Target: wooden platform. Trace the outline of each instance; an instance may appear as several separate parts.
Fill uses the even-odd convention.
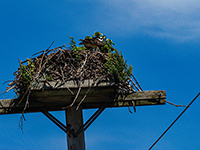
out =
[[[39,112],[40,108],[44,108],[49,111],[63,110],[63,107],[69,106],[72,102],[76,96],[77,90],[81,87],[80,93],[75,103],[79,103],[85,95],[89,88],[93,84],[93,80],[84,80],[79,87],[77,82],[73,81],[70,81],[66,83],[56,82],[48,82],[35,83],[31,88],[31,93],[29,97],[29,106],[26,110],[26,112]],[[153,105],[158,105],[165,104],[166,95],[165,91],[161,90],[155,91],[143,91],[131,93],[124,95],[118,94],[117,89],[117,85],[112,82],[102,82],[92,86],[86,98],[82,104],[83,109],[98,108],[102,106],[102,105],[106,105],[106,107],[122,107],[136,105],[134,106]],[[0,100],[0,114],[4,114],[21,113],[24,107],[27,98],[25,97],[20,105],[19,102],[21,97],[17,99],[12,99]]]

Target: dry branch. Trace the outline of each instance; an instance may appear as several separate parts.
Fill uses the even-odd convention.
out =
[[[16,92],[21,98],[20,104],[24,98],[27,94],[33,84],[43,81],[44,82],[56,81],[60,81],[67,84],[67,81],[74,80],[79,82],[79,88],[77,92],[78,93],[74,93],[68,88],[72,95],[76,94],[75,98],[70,106],[74,104],[80,92],[81,88],[81,81],[88,79],[92,79],[95,83],[98,81],[104,80],[111,81],[115,81],[115,76],[114,78],[112,73],[107,72],[106,68],[104,64],[107,62],[109,55],[108,53],[98,52],[94,52],[90,50],[85,49],[85,50],[74,51],[64,45],[56,48],[44,50],[36,53],[32,56],[35,56],[22,62],[20,62],[20,66],[17,71],[14,72],[15,78],[9,85],[8,90],[14,88]],[[141,91],[129,76],[125,81],[116,81],[119,86],[119,92],[121,93],[126,92],[130,92]],[[82,102],[88,94],[92,85],[87,92],[81,101],[78,106],[79,107]],[[135,82],[139,85],[137,81]]]

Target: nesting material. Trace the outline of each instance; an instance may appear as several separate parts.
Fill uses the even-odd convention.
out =
[[[112,73],[108,72],[104,64],[106,63],[109,56],[109,54],[100,52],[94,52],[90,50],[73,51],[69,48],[64,45],[59,47],[48,50],[41,51],[33,55],[35,57],[25,60],[27,61],[20,62],[20,66],[17,71],[14,72],[15,78],[9,85],[9,89],[14,87],[16,94],[20,95],[25,93],[29,86],[33,85],[37,82],[61,81],[65,83],[66,82],[72,80],[82,81],[87,79],[91,79],[100,82],[101,80],[114,81],[119,85],[119,92],[133,92],[138,89],[135,83],[129,78],[123,83],[115,77]]]

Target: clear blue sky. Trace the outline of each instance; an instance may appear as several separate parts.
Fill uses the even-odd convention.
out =
[[[196,0],[157,0],[150,1],[146,0],[118,1],[113,0],[91,1],[40,0],[0,0],[0,46],[1,51],[0,62],[1,66],[0,83],[14,78],[13,73],[18,68],[18,59],[24,60],[36,52],[46,49],[54,39],[55,40],[54,47],[69,43],[69,36],[74,37],[76,41],[88,35],[92,35],[95,31],[99,31],[103,33],[109,38],[113,40],[117,49],[122,51],[126,60],[134,67],[133,73],[137,78],[144,90],[165,90],[167,94],[167,100],[177,104],[188,104],[200,90],[200,46],[200,3]],[[167,104],[163,106],[153,106],[137,107],[137,113],[130,114],[127,108],[118,108],[106,109],[103,113],[91,126],[85,133],[86,143],[87,150],[144,150],[148,149],[163,132],[182,111],[185,108],[177,108]],[[52,123],[41,113],[29,113],[25,115],[27,121],[24,124],[24,134],[18,129],[18,125],[20,114],[0,116],[0,127],[1,131],[0,142],[0,149],[9,150],[37,150],[59,150],[66,149],[66,135],[56,126]],[[186,150],[191,149],[196,150],[200,150],[200,97],[195,102],[161,140],[154,147],[155,150]],[[65,119],[64,112],[51,112],[65,124]],[[83,112],[85,121],[95,110],[88,110]],[[10,91],[5,98],[13,98],[14,94]],[[6,86],[1,84],[0,88],[1,93],[5,90]]]

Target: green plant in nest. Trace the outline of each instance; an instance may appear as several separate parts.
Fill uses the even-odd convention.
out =
[[[115,45],[113,41],[105,36],[101,32],[97,31],[91,36],[86,36],[85,39],[89,39],[97,37],[103,37],[105,45],[106,46],[101,47],[100,52],[104,53],[108,53],[108,56],[107,61],[104,65],[105,69],[105,73],[107,73],[113,76],[116,82],[125,82],[131,75],[133,68],[132,66],[127,64],[127,60],[124,60],[123,55],[121,51],[119,53],[118,50],[113,46]],[[72,37],[70,37],[71,41],[69,44],[71,45],[73,53],[74,51],[75,55],[77,55],[76,57],[80,56],[78,55],[78,51],[86,49],[85,48],[85,46],[79,47],[76,46],[76,43]]]
[[[20,62],[20,65],[19,70],[22,76],[24,84],[25,83],[26,84],[30,84],[32,81],[32,76],[36,75],[35,74],[35,66],[32,60],[28,58],[27,59],[27,65],[25,65]]]
[[[53,76],[51,74],[50,76],[46,75],[45,77],[48,81],[52,81],[53,80]]]
[[[108,56],[107,61],[104,65],[106,69],[106,73],[107,73],[111,74],[114,78],[116,82],[124,82],[126,81],[129,76],[130,78],[133,68],[132,66],[127,64],[127,60],[124,60],[122,53],[121,51],[120,53],[116,50],[115,49],[114,53],[110,52],[108,52],[109,54],[109,58]]]
[[[76,43],[73,37],[70,36],[68,37],[72,40],[68,43],[70,44],[71,51],[72,49],[73,54],[76,58],[79,62],[80,60],[80,54],[79,53],[80,51],[85,49],[85,47],[80,47],[76,46]]]
[[[106,69],[106,73],[108,73],[115,77],[116,82],[124,82],[128,79],[127,78],[131,76],[133,68],[132,66],[127,64],[127,60],[124,60],[123,55],[121,51],[119,53],[118,50],[113,46],[115,45],[113,41],[98,31],[91,37],[103,37],[105,45],[104,47],[101,47],[101,52],[105,53],[109,53],[108,54],[107,62],[104,65]]]

